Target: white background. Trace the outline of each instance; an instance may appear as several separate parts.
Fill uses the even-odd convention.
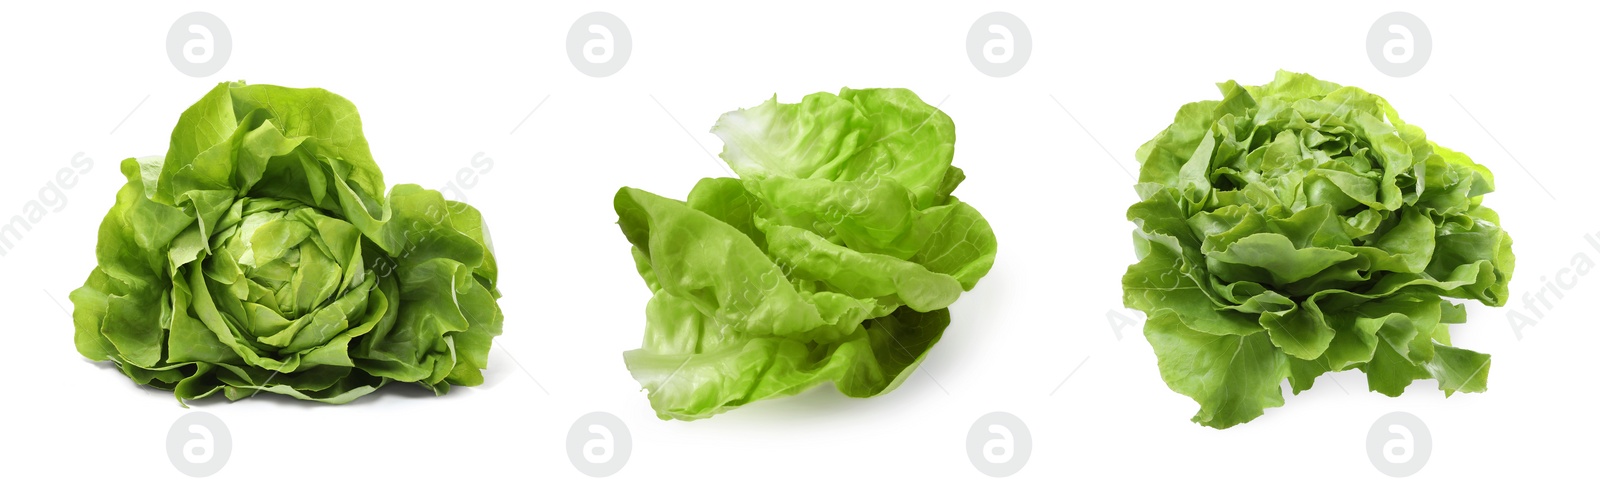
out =
[[[5,380],[0,468],[9,481],[49,487],[147,489],[205,485],[244,489],[374,488],[863,488],[869,486],[1091,489],[1181,486],[1185,489],[1500,486],[1573,482],[1593,462],[1597,275],[1583,276],[1520,341],[1506,319],[1580,253],[1600,262],[1583,234],[1600,235],[1595,188],[1595,11],[1565,11],[1537,1],[1502,5],[1425,2],[1281,3],[997,2],[985,6],[904,2],[788,2],[778,5],[595,2],[591,5],[430,4],[405,7],[277,1],[230,4],[37,3],[0,10],[0,220],[11,220],[80,151],[95,165],[0,262],[0,374]],[[268,395],[229,404],[219,396],[186,411],[166,392],[138,388],[113,368],[88,362],[74,351],[67,296],[92,270],[96,227],[123,181],[116,163],[126,157],[162,154],[178,114],[218,81],[238,80],[336,91],[358,104],[371,147],[389,182],[443,187],[480,152],[495,164],[466,195],[488,218],[501,264],[505,335],[496,340],[486,384],[435,398],[412,386],[393,386],[348,406],[323,406]],[[1487,198],[1514,237],[1518,261],[1511,306],[1472,309],[1455,342],[1494,355],[1489,392],[1444,398],[1433,381],[1419,381],[1400,399],[1369,393],[1359,371],[1333,375],[1251,423],[1220,432],[1188,422],[1197,405],[1166,387],[1137,325],[1114,333],[1107,313],[1121,313],[1119,277],[1133,258],[1123,209],[1133,202],[1134,149],[1165,126],[1182,103],[1216,97],[1215,82],[1265,83],[1282,67],[1384,94],[1409,122],[1496,171],[1499,190]],[[951,115],[958,127],[956,162],[969,176],[956,193],[990,219],[1001,243],[995,269],[953,307],[953,324],[918,372],[900,390],[872,399],[848,399],[826,387],[691,423],[658,421],[622,364],[621,352],[638,346],[648,291],[635,273],[609,203],[620,185],[680,198],[702,177],[724,175],[711,125],[722,111],[844,87],[908,86]],[[982,76],[966,58],[965,36],[975,18],[994,9],[1014,13],[1030,26],[1035,44],[1029,65],[1008,79]],[[217,414],[233,432],[232,458],[219,474],[202,480],[179,474],[165,456],[165,436],[174,419],[195,409]],[[1433,58],[1417,76],[1391,79],[1374,69],[1365,52],[1366,33],[1376,18],[1395,9],[1415,13],[1432,29]],[[568,62],[563,43],[574,18],[599,9],[624,19],[635,40],[630,64],[608,79],[584,76]],[[991,411],[1010,411],[1029,425],[1035,450],[1023,471],[1002,480],[982,475],[968,462],[964,438],[975,418]],[[635,447],[625,469],[607,479],[584,476],[570,464],[563,445],[570,423],[591,410],[611,412],[627,422]],[[1370,424],[1392,410],[1421,416],[1433,433],[1434,454],[1420,473],[1400,480],[1375,471],[1363,447]],[[225,20],[235,43],[227,67],[200,80],[177,72],[164,54],[165,35],[176,17],[200,9]]]

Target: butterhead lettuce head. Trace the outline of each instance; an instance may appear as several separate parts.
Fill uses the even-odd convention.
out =
[[[700,419],[758,400],[795,394],[828,381],[848,397],[869,397],[893,389],[906,379],[951,322],[946,308],[989,271],[996,253],[996,239],[985,218],[951,194],[965,175],[952,164],[955,136],[951,119],[903,89],[843,90],[840,94],[814,93],[795,105],[775,101],[724,115],[712,130],[726,143],[721,156],[740,177],[702,179],[683,202],[629,187],[619,190],[613,202],[638,270],[654,295],[647,305],[644,345],[623,355],[628,369],[649,393],[649,401],[662,419]]]
[[[331,403],[349,402],[393,381],[418,383],[442,395],[453,385],[479,385],[492,338],[502,331],[496,265],[479,211],[414,185],[398,185],[386,194],[381,172],[369,152],[354,105],[325,90],[222,83],[181,115],[164,158],[123,160],[121,169],[127,180],[100,226],[96,251],[98,263],[83,286],[72,293],[77,350],[91,360],[109,360],[135,382],[173,391],[180,400],[203,398],[219,392],[234,400],[264,391]]]
[[[1464,155],[1429,141],[1420,128],[1405,123],[1383,97],[1300,74],[1281,71],[1269,85],[1243,86],[1231,81],[1219,84],[1224,99],[1185,104],[1171,125],[1138,150],[1140,202],[1128,208],[1138,260],[1123,276],[1124,303],[1149,315],[1144,329],[1168,386],[1200,403],[1194,422],[1220,429],[1246,422],[1283,403],[1280,385],[1286,378],[1296,393],[1310,388],[1317,376],[1330,371],[1363,370],[1371,390],[1395,397],[1416,379],[1435,379],[1445,394],[1484,391],[1489,371],[1489,355],[1452,346],[1448,325],[1465,322],[1465,308],[1448,298],[1475,300],[1491,306],[1504,305],[1514,263],[1509,235],[1500,227],[1498,215],[1481,201],[1495,187],[1491,172]]]

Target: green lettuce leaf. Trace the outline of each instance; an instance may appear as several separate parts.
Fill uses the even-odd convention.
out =
[[[712,131],[726,142],[722,155],[740,178],[703,179],[683,202],[632,188],[621,188],[613,201],[622,232],[631,244],[636,267],[654,295],[647,305],[644,345],[623,355],[628,369],[647,391],[659,418],[689,420],[705,418],[754,401],[795,394],[827,382],[849,397],[868,397],[894,389],[908,377],[949,325],[948,307],[990,270],[996,251],[996,239],[986,220],[975,209],[950,195],[965,175],[952,165],[955,126],[945,114],[901,89],[842,90],[840,94],[813,93],[797,104],[766,103],[722,116]]]

